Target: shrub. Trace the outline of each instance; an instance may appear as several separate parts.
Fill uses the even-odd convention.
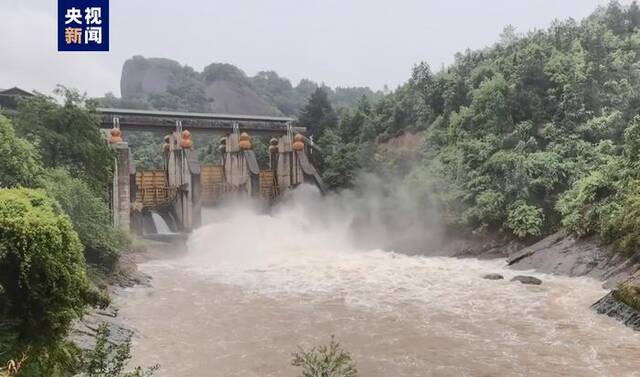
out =
[[[327,346],[314,347],[308,350],[300,348],[298,352],[293,353],[293,358],[292,365],[298,367],[302,368],[302,377],[357,377],[358,373],[355,364],[352,359],[352,355],[341,348],[340,344],[336,341],[334,336],[331,336],[330,344]]]
[[[153,375],[155,371],[159,369],[159,365],[155,365],[145,370],[139,366],[130,372],[123,372],[126,366],[131,357],[131,335],[124,342],[117,344],[111,343],[109,340],[110,331],[106,324],[102,324],[97,330],[96,339],[96,343],[93,349],[88,350],[83,353],[81,367],[83,371],[79,376],[86,377],[148,377]]]
[[[26,141],[15,136],[15,132],[9,120],[0,114],[0,187],[30,186],[35,184],[37,175],[41,172],[39,157],[33,146]]]
[[[505,205],[505,200],[504,195],[492,190],[488,190],[479,194],[476,198],[476,205],[469,212],[469,216],[471,216],[478,222],[484,224],[494,224],[504,219]]]
[[[633,308],[640,311],[640,288],[627,283],[621,283],[612,293],[613,297],[619,301],[624,303]]]
[[[12,340],[11,352],[0,354],[0,366],[10,358],[18,356],[24,351],[29,350],[30,359],[54,357],[73,320],[79,317],[87,305],[96,303],[96,294],[91,288],[86,276],[81,244],[68,217],[62,213],[57,204],[38,190],[16,188],[12,189],[0,189],[0,322],[2,333]]]
[[[103,199],[97,196],[83,180],[71,176],[63,169],[54,169],[46,171],[41,183],[45,190],[52,198],[56,199],[62,208],[70,217],[81,241],[85,248],[85,255],[87,262],[94,264],[108,272],[113,270],[117,264],[119,257],[119,251],[128,246],[129,241],[128,236],[121,231],[113,227],[111,223],[109,210]]]
[[[601,235],[605,241],[612,242],[621,251],[628,253],[635,253],[640,245],[640,191],[636,188],[640,182],[636,180],[631,182],[626,190],[622,193],[618,199],[618,203],[613,203],[609,206],[615,209],[610,211],[603,217]]]
[[[542,209],[521,202],[515,204],[509,212],[506,224],[507,228],[511,230],[513,234],[520,238],[524,238],[532,236],[537,236],[541,234],[543,219],[543,214]]]
[[[615,191],[614,182],[601,171],[597,170],[575,182],[571,189],[566,192],[560,199],[556,205],[557,210],[563,215],[562,224],[567,230],[580,236],[588,235],[599,232],[602,228],[601,215],[605,202]]]

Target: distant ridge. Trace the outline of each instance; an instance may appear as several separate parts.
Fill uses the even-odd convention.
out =
[[[199,72],[174,60],[163,58],[147,58],[140,56],[135,56],[124,63],[120,83],[122,98],[121,102],[113,104],[119,107],[136,108],[152,108],[160,110],[190,111],[220,113],[255,115],[282,115],[295,116],[305,104],[308,98],[319,85],[305,78],[295,87],[285,78],[272,71],[263,71],[250,78],[242,70],[232,64],[212,63]],[[333,89],[325,87],[335,108],[353,106],[363,95],[373,101],[382,97],[382,93],[373,91],[366,87]]]

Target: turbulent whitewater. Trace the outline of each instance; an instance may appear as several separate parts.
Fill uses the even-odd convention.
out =
[[[499,260],[488,261],[430,256],[410,256],[368,246],[397,235],[411,244],[433,254],[436,231],[409,215],[403,220],[393,218],[390,225],[380,213],[390,214],[387,209],[367,210],[360,206],[369,200],[364,196],[319,199],[306,192],[268,215],[243,207],[221,209],[208,214],[208,223],[189,238],[188,251],[178,257],[157,259],[139,266],[153,277],[152,287],[135,287],[120,297],[121,315],[137,332],[134,342],[134,363],[145,365],[161,363],[160,376],[298,376],[289,362],[296,347],[327,343],[333,333],[354,356],[363,376],[640,376],[640,335],[608,318],[594,314],[588,306],[604,294],[599,282],[588,279],[566,278],[534,274],[545,282],[540,286],[528,286],[508,281],[514,274]],[[481,278],[485,273],[503,273],[504,281],[490,281]],[[392,229],[394,224],[407,229],[419,225],[405,234]]]

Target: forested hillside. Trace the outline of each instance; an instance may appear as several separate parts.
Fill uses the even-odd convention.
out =
[[[76,91],[60,87],[55,92],[57,98],[38,95],[20,100],[17,113],[10,119],[0,113],[0,376],[145,376],[141,370],[127,374],[121,373],[129,356],[129,342],[109,346],[109,350],[118,349],[120,353],[116,361],[108,361],[109,353],[103,353],[104,346],[84,351],[67,338],[74,324],[92,307],[106,308],[110,301],[105,282],[123,275],[119,262],[121,253],[132,248],[132,239],[127,233],[113,226],[108,201],[108,188],[111,183],[114,154],[101,133],[91,105]],[[112,372],[97,373],[108,369]]]
[[[306,79],[302,80],[294,87],[288,79],[279,76],[275,71],[262,71],[251,77],[232,64],[212,63],[199,72],[170,59],[136,56],[124,62],[121,79],[121,99],[109,94],[100,100],[104,105],[128,108],[145,108],[163,110],[172,110],[245,114],[252,115],[283,115],[296,116],[314,90],[321,85],[328,93],[333,106],[339,108],[353,106],[363,95],[375,101],[382,97],[382,93],[373,91],[367,87],[338,87],[333,89]]]
[[[434,73],[426,63],[416,65],[408,82],[372,106],[365,101],[343,113],[339,127],[322,127],[321,142],[330,153],[325,163],[324,177],[335,186],[352,184],[350,173],[357,165],[384,175],[400,173],[422,197],[421,204],[437,207],[450,229],[477,232],[500,232],[511,237],[531,240],[563,227],[580,235],[598,235],[625,250],[634,251],[640,241],[640,197],[638,163],[640,151],[640,9],[635,2],[626,8],[613,1],[580,22],[572,20],[556,21],[547,29],[520,35],[507,26],[498,43],[488,48],[456,54],[454,64]],[[424,133],[425,143],[421,149],[389,148],[397,136],[418,138]],[[318,120],[334,111],[326,106]],[[416,163],[407,166],[407,155]]]

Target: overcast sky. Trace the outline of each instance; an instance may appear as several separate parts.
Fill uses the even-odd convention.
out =
[[[56,42],[56,0],[0,0],[0,88],[16,86],[48,93],[59,83],[85,91],[95,97],[111,91],[119,96],[119,81],[123,61],[134,55],[171,58],[200,70],[211,62],[233,63],[250,75],[262,70],[274,70],[296,83],[303,77],[332,86],[369,86],[378,90],[386,84],[392,89],[407,79],[414,64],[424,59],[435,69],[452,62],[454,54],[467,48],[480,48],[496,42],[504,26],[511,23],[520,32],[547,27],[554,18],[583,18],[607,0],[285,0],[110,0],[111,24],[110,53],[58,53]]]

